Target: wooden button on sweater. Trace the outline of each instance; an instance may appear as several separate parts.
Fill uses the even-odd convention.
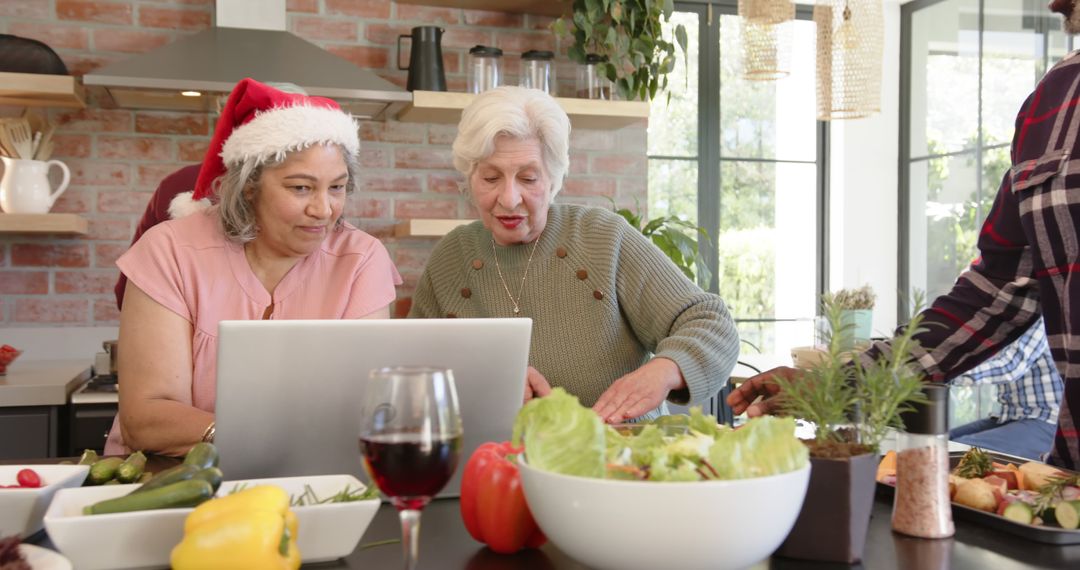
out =
[[[484,262],[480,259],[474,259],[472,262],[472,266],[475,270],[479,270],[483,268],[484,264]]]
[[[602,292],[599,290],[594,290],[593,294],[594,298],[598,300],[602,300],[604,296]]]
[[[470,289],[466,287],[467,288],[462,288],[460,292],[462,297],[467,299],[471,297],[471,291]]]
[[[567,255],[567,250],[563,247],[559,247],[556,249],[556,253],[557,257],[561,258],[565,258]]]
[[[585,280],[588,278],[588,274],[586,270],[584,269],[581,269],[577,270],[576,275],[579,280]]]
[[[449,312],[446,314],[446,318],[455,318],[457,317],[456,313],[452,312]]]

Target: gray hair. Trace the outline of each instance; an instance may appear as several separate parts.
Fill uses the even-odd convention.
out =
[[[244,244],[254,240],[258,232],[257,221],[255,217],[254,202],[259,193],[261,176],[266,168],[276,166],[284,162],[286,154],[279,157],[273,156],[261,163],[257,162],[257,157],[252,157],[239,164],[233,165],[227,169],[225,173],[214,181],[215,193],[218,197],[218,214],[225,234],[233,242]],[[360,170],[358,158],[348,152],[339,145],[334,144],[340,151],[347,167],[348,179],[345,193],[350,194],[355,191]],[[343,216],[336,221],[335,230],[340,229],[343,223]],[[251,198],[245,197],[245,190],[251,189]]]
[[[570,124],[567,114],[551,96],[544,91],[514,86],[504,86],[482,92],[469,106],[464,109],[452,149],[454,167],[466,177],[466,186],[477,164],[493,154],[495,138],[502,135],[520,139],[535,137],[540,141],[544,168],[551,181],[550,195],[555,196],[561,189],[569,164],[569,146]]]

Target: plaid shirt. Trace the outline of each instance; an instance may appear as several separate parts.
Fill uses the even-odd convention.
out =
[[[1043,322],[1039,320],[1018,339],[981,364],[951,382],[956,385],[996,384],[1000,410],[995,415],[1001,423],[1029,418],[1056,424],[1062,391],[1062,381],[1052,358],[1046,338]]]
[[[1062,468],[1080,468],[1080,268],[1080,59],[1073,51],[1049,71],[1023,105],[1017,117],[1011,151],[1012,167],[1005,176],[977,241],[981,257],[960,276],[950,292],[938,298],[924,313],[927,331],[916,336],[923,347],[916,352],[917,362],[934,381],[944,381],[969,370],[1021,336],[1042,315],[1045,320],[1048,343],[1064,384],[1055,441],[1048,460]],[[888,350],[888,343],[875,343],[866,356]]]

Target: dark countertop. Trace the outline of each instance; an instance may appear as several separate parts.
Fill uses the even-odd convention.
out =
[[[1080,568],[1080,545],[1056,546],[1034,542],[964,520],[956,520],[956,534],[952,539],[930,540],[911,538],[891,532],[891,499],[880,493],[875,501],[862,563],[858,565],[828,564],[777,558],[754,565],[754,569],[827,570],[837,568],[944,570],[1001,570],[1043,568]],[[419,569],[515,570],[580,569],[585,567],[575,562],[549,543],[540,549],[507,556],[495,554],[472,539],[462,523],[457,499],[442,499],[432,502],[424,511],[421,521]],[[398,568],[403,566],[401,543],[372,545],[379,542],[400,539],[400,527],[396,511],[388,504],[383,503],[357,548],[349,557],[336,561],[306,567],[327,569],[346,568],[353,569]],[[152,457],[147,468],[156,471],[176,463],[176,459]],[[42,531],[27,542],[53,547]],[[56,463],[56,459],[25,463]]]

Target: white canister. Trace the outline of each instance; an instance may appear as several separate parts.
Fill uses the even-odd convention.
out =
[[[4,166],[4,173],[0,183],[0,207],[6,213],[28,213],[39,214],[48,213],[58,198],[66,189],[70,181],[70,171],[65,164],[57,160],[46,161],[0,157]],[[48,171],[53,166],[60,168],[62,173],[62,180],[57,188],[53,190],[48,179]]]

